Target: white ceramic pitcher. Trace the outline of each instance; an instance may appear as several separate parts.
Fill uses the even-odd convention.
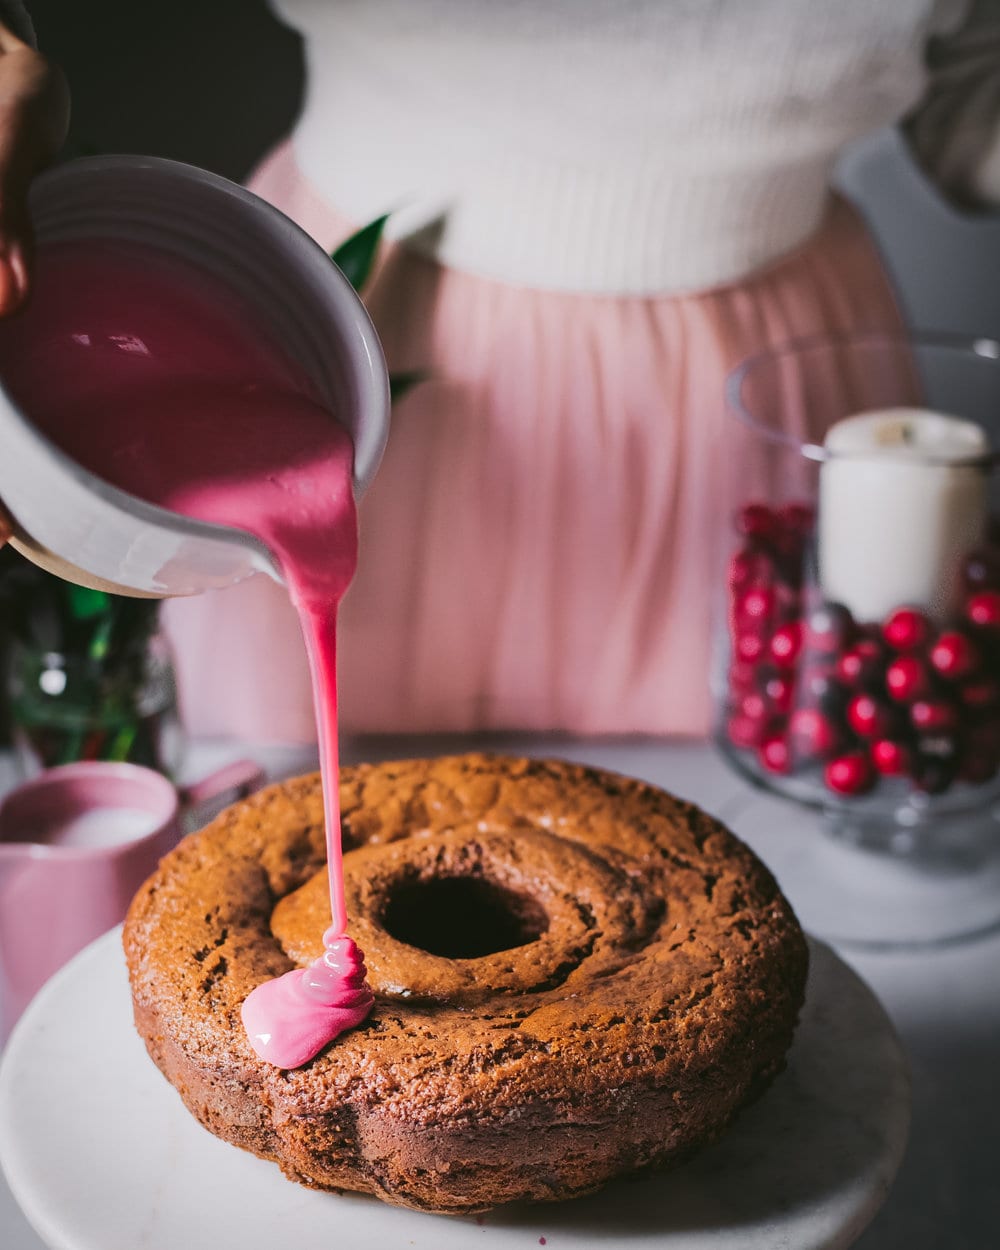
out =
[[[48,171],[36,180],[29,204],[39,243],[104,238],[149,245],[194,264],[224,283],[256,313],[275,341],[304,371],[331,412],[342,415],[355,444],[355,491],[360,495],[375,473],[387,438],[390,400],[385,362],[375,331],[360,298],[323,250],[290,219],[249,191],[201,169],[159,158],[112,156],[76,160]],[[0,378],[0,498],[14,525],[13,544],[33,561],[76,583],[124,594],[153,597],[187,595],[235,583],[259,570],[281,580],[271,555],[258,539],[235,529],[190,519],[144,502],[92,475],[54,446],[4,392]]]

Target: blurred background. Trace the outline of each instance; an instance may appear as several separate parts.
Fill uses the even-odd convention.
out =
[[[126,5],[117,0],[29,0],[41,47],[64,68],[71,86],[74,111],[65,156],[120,152],[158,155],[197,164],[236,180],[243,180],[263,154],[290,129],[300,103],[303,77],[302,50],[298,36],[274,17],[264,0],[148,0]],[[1000,336],[1000,215],[968,216],[953,210],[920,175],[895,131],[882,131],[856,144],[841,161],[838,183],[868,218],[895,281],[907,319],[916,328]],[[0,599],[0,663],[12,611]],[[0,693],[0,742],[4,741],[6,717]],[[10,551],[0,559],[0,571],[15,558]]]

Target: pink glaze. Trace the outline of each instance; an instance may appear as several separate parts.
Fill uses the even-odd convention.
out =
[[[325,953],[306,969],[295,969],[278,978],[262,983],[245,1000],[242,1010],[242,1020],[252,1046],[261,1057],[282,1068],[295,1068],[307,1062],[340,1033],[361,1023],[371,1011],[373,997],[365,979],[364,959],[357,945],[349,938],[335,936],[331,928],[324,936]]]
[[[310,663],[320,746],[332,911],[328,957],[257,989],[245,1003],[245,1023],[258,1054],[286,1068],[304,1063],[345,1029],[361,1023],[373,1005],[359,951],[347,937],[340,829],[335,643],[337,606],[354,573],[358,537],[352,485],[353,447],[345,429],[311,397],[308,380],[280,353],[232,295],[198,270],[146,248],[98,241],[50,246],[39,252],[33,294],[28,310],[0,324],[0,370],[6,388],[54,442],[87,469],[131,494],[194,518],[233,526],[257,535],[276,556],[303,631]]]

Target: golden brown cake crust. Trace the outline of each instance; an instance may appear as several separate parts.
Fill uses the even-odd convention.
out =
[[[595,1189],[617,1174],[678,1158],[710,1140],[781,1069],[803,995],[808,955],[796,920],[769,873],[743,844],[700,810],[639,781],[563,762],[468,755],[347,768],[341,773],[345,871],[351,934],[365,952],[376,1003],[369,1019],[294,1073],[277,1069],[256,1057],[243,1032],[239,1006],[256,984],[316,958],[329,917],[319,776],[276,785],[233,807],[166,857],[131,905],[123,933],[137,1025],[150,1054],[198,1119],[216,1135],[278,1163],[289,1176],[311,1186],[371,1192],[391,1202],[431,1211],[472,1212],[515,1199],[557,1199]],[[496,944],[526,939],[526,944],[497,952]]]

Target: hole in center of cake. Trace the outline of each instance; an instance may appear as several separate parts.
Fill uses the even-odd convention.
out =
[[[424,881],[409,881],[398,884],[392,892],[383,915],[384,928],[396,940],[431,954],[452,959],[476,958],[526,945],[538,939],[548,928],[548,915],[535,900],[478,877],[440,877]]]

